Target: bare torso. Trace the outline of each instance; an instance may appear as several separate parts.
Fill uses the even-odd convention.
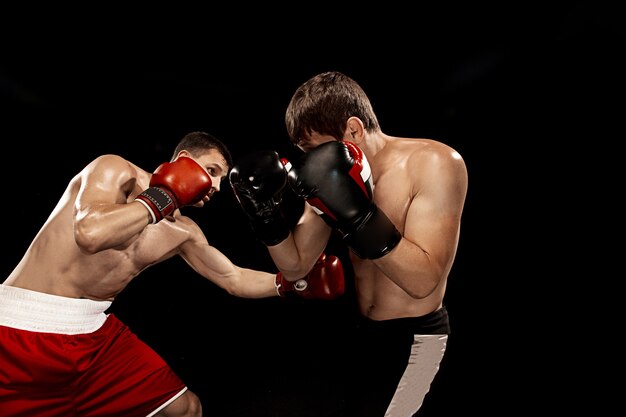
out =
[[[146,228],[120,246],[91,254],[85,252],[78,246],[74,237],[74,207],[83,177],[79,174],[71,181],[54,210],[33,241],[18,265],[6,280],[5,284],[41,292],[73,298],[87,298],[97,300],[112,300],[136,276],[144,269],[150,265],[174,255],[176,249],[186,238],[188,234],[187,226],[191,220],[177,212],[176,222],[164,221]],[[130,202],[148,186],[150,174],[131,164],[136,174],[123,185],[118,203]]]
[[[382,150],[369,160],[374,180],[374,200],[380,209],[385,212],[405,238],[412,239],[406,236],[405,229],[409,209],[412,204],[422,204],[419,200],[430,198],[428,192],[423,192],[424,182],[432,180],[427,173],[421,171],[422,162],[426,165],[425,159],[446,158],[455,151],[441,143],[423,139],[392,138]],[[456,236],[450,237],[454,247],[444,272],[434,290],[424,298],[413,297],[391,279],[371,260],[363,260],[351,253],[351,258],[354,268],[359,307],[362,314],[376,320],[384,320],[396,318],[421,316],[437,309],[442,305],[448,276],[456,250],[458,230]],[[460,217],[464,195],[464,184],[460,187],[463,195],[458,198],[462,204],[458,209]],[[420,274],[416,267],[413,279],[420,280]],[[460,181],[467,180],[463,176]],[[419,246],[421,242],[413,242]]]

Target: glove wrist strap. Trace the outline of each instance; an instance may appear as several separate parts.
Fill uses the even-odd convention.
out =
[[[152,219],[152,224],[156,223],[174,211],[176,207],[176,203],[173,196],[165,190],[159,187],[152,186],[145,190],[136,197],[136,201],[141,202],[150,212]]]
[[[364,219],[349,233],[344,233],[344,239],[356,255],[363,259],[377,259],[387,254],[396,247],[402,238],[400,233],[384,212],[374,205],[372,209]]]
[[[308,283],[306,279],[302,278],[295,281],[291,281],[284,279],[281,272],[278,272],[275,279],[275,284],[277,292],[279,296],[284,297],[293,295],[300,294],[308,288]]]

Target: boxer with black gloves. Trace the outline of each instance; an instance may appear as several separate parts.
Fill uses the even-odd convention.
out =
[[[370,100],[357,82],[340,72],[330,71],[313,76],[298,87],[292,96],[285,113],[285,122],[289,140],[304,152],[301,160],[293,158],[287,180],[296,192],[307,200],[304,211],[286,239],[268,249],[276,266],[287,279],[295,280],[310,270],[322,252],[326,252],[333,231],[337,231],[349,247],[359,315],[352,328],[346,328],[351,345],[342,361],[350,368],[344,375],[333,375],[328,384],[338,383],[345,376],[347,383],[337,388],[347,394],[341,403],[346,407],[334,414],[352,417],[406,417],[414,415],[422,404],[441,363],[450,331],[444,296],[456,254],[468,181],[465,163],[457,151],[444,143],[431,139],[390,136],[382,131]],[[341,351],[333,339],[333,351]]]
[[[281,158],[276,151],[263,150],[246,154],[240,158],[230,171],[229,180],[234,193],[238,202],[249,219],[256,236],[267,246],[274,246],[285,240],[291,233],[282,209],[282,198],[287,184],[288,168],[290,164],[285,158]],[[276,287],[279,295],[283,296],[294,295],[307,299],[321,299],[332,300],[344,294],[345,286],[343,269],[340,260],[335,256],[327,256],[323,252],[304,278],[288,281],[280,271],[276,277]]]

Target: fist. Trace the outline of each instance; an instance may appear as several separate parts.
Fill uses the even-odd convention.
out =
[[[212,181],[206,170],[191,158],[181,156],[173,162],[166,162],[160,165],[154,172],[150,182],[150,186],[159,187],[169,190],[173,195],[176,201],[177,207],[192,205],[200,201],[210,192],[212,185]]]
[[[152,219],[152,223],[156,223],[172,213],[177,208],[198,203],[211,191],[212,181],[206,170],[191,158],[181,156],[173,162],[166,162],[160,165],[154,172],[149,183],[150,187],[137,196],[136,200],[142,203],[148,209]]]
[[[237,199],[248,216],[261,218],[270,217],[280,204],[282,191],[287,183],[287,173],[277,153],[273,151],[260,151],[243,156],[231,170],[229,176],[229,181]]]
[[[285,296],[290,294],[294,294],[306,299],[316,299],[333,300],[344,294],[345,290],[345,281],[343,268],[340,260],[335,256],[329,256],[322,254],[309,273],[305,277],[295,281],[289,281],[284,278],[280,272],[276,275],[276,284],[277,290],[280,296]]]

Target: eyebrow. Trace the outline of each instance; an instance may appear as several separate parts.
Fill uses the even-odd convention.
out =
[[[219,172],[220,173],[224,173],[224,176],[227,175],[228,171],[227,164],[222,165],[222,164],[215,162],[214,162],[207,165],[207,169],[212,168]],[[226,166],[226,168],[223,167]]]

